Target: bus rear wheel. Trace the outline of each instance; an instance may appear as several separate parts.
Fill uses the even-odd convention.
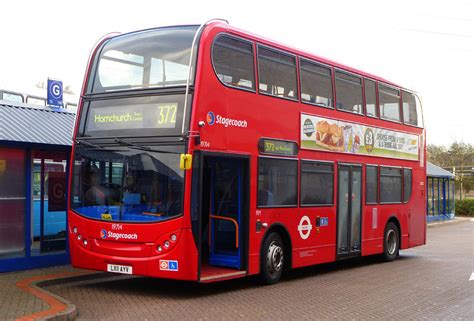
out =
[[[397,226],[393,222],[389,222],[385,228],[384,239],[384,248],[383,259],[388,262],[393,261],[397,256],[399,252],[400,242],[400,237],[399,232]]]
[[[262,249],[261,262],[261,278],[263,283],[268,285],[277,283],[280,279],[283,273],[284,267],[285,254],[285,250],[283,242],[280,235],[275,232],[271,232],[265,239]]]

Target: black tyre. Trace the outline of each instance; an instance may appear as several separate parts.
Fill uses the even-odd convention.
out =
[[[400,235],[399,231],[397,227],[393,222],[389,222],[385,228],[384,239],[384,252],[382,256],[383,260],[388,262],[394,260],[397,256],[399,252],[400,244]]]
[[[268,285],[277,283],[280,279],[283,273],[285,260],[285,249],[280,235],[275,232],[271,232],[265,239],[263,244],[261,256],[261,278],[263,283]]]

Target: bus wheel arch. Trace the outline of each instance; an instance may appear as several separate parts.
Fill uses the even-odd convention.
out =
[[[402,236],[400,224],[398,220],[395,216],[391,216],[385,225],[384,231],[383,246],[383,252],[382,256],[383,260],[389,262],[394,260],[398,256],[401,245],[401,234]]]
[[[275,223],[268,227],[261,241],[260,252],[260,272],[261,278],[264,284],[273,284],[278,282],[281,277],[281,275],[290,269],[292,265],[291,237],[285,227],[279,223]],[[273,250],[275,248],[274,244],[278,245],[281,241],[283,260],[283,268],[274,276],[270,275],[270,271],[268,271],[267,262],[267,258],[268,252]],[[277,253],[280,249],[276,248]]]

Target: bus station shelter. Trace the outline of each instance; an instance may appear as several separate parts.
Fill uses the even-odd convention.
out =
[[[67,181],[70,164],[69,163],[75,114],[60,108],[42,107],[16,102],[0,100],[0,272],[67,264],[69,260],[66,229]]]
[[[427,222],[453,219],[455,214],[455,194],[454,175],[448,171],[429,162],[427,162],[427,207]]]

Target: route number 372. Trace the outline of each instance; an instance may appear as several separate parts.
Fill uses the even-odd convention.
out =
[[[159,111],[158,118],[157,122],[160,127],[164,127],[173,126],[176,122],[177,104],[159,104],[158,109],[159,107]]]

